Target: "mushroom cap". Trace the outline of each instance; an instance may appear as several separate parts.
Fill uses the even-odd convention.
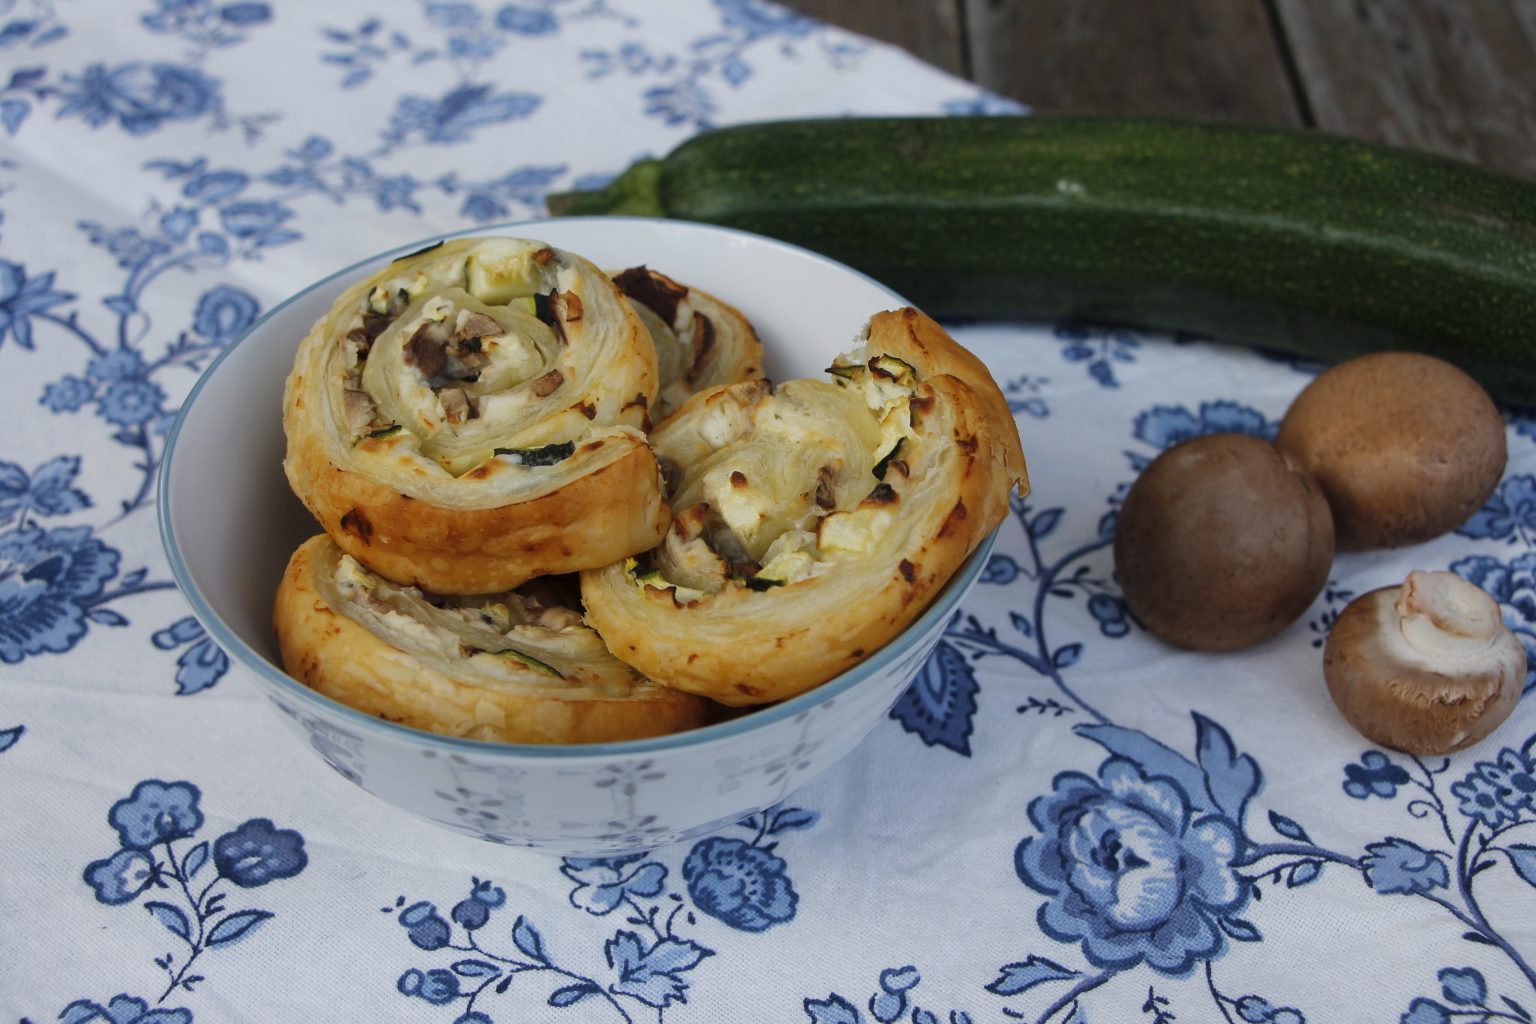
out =
[[[1346,719],[1366,737],[1385,746],[1421,756],[1447,754],[1483,739],[1511,714],[1522,693],[1528,661],[1522,644],[1501,621],[1498,604],[1476,586],[1448,572],[1413,572],[1405,584],[1372,591],[1353,600],[1335,621],[1324,652],[1324,675],[1330,695]]]
[[[1331,505],[1338,548],[1360,550],[1414,544],[1436,537],[1463,523],[1480,508],[1497,485],[1506,463],[1506,437],[1503,419],[1487,392],[1470,376],[1444,360],[1416,353],[1384,352],[1349,360],[1322,373],[1296,397],[1282,421],[1274,443],[1314,479]]]
[[[1189,439],[1160,454],[1134,482],[1117,519],[1114,548],[1116,570],[1125,599],[1138,620],[1152,633],[1177,646],[1198,650],[1232,650],[1256,644],[1278,633],[1302,614],[1325,585],[1333,556],[1333,532],[1328,507],[1320,492],[1269,443],[1243,434],[1216,434]]]

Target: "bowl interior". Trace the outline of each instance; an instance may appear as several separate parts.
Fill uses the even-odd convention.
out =
[[[283,472],[282,391],[298,343],[344,287],[434,238],[384,253],[317,282],[271,310],[209,368],[186,401],[171,439],[161,481],[160,505],[162,533],[176,578],[217,641],[258,675],[317,701],[326,701],[284,676],[270,622],[277,583],[292,551],[318,527],[290,490]],[[904,304],[898,295],[869,278],[809,251],[754,235],[688,223],[634,218],[576,218],[485,227],[461,235],[508,235],[540,239],[614,269],[643,264],[712,293],[741,309],[763,338],[768,374],[776,381],[821,374],[833,356],[848,348],[870,314]],[[979,561],[974,556],[959,575],[973,579]],[[964,589],[964,581],[957,579],[947,595]]]

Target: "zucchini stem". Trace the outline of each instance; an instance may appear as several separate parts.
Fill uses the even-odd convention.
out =
[[[626,215],[660,217],[667,216],[660,199],[660,177],[663,161],[655,159],[645,159],[635,163],[607,185],[599,189],[552,193],[546,197],[546,204],[552,216],[593,215]]]

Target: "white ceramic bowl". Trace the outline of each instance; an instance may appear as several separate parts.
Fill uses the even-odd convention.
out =
[[[271,625],[272,598],[291,551],[318,530],[282,476],[281,392],[298,342],[344,287],[435,238],[387,252],[321,280],[272,309],[210,367],[187,398],[168,443],[158,496],[162,538],[177,580],[205,627],[302,740],[336,771],[382,800],[451,828],[489,841],[593,857],[690,839],[770,806],[848,753],[866,736],[915,676],[986,560],[992,537],[971,557],[926,612],[899,637],[854,668],[801,696],[730,721],[663,738],[580,746],[493,744],[438,736],[373,718],[318,694],[283,673]],[[903,305],[901,298],[867,277],[809,251],[757,236],[688,223],[630,218],[577,218],[487,227],[464,233],[538,238],[613,268],[643,263],[736,304],[761,332],[772,379],[819,375],[875,311]]]

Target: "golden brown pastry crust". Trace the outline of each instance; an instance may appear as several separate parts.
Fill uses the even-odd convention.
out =
[[[656,356],[642,323],[606,275],[581,258],[532,241],[463,238],[397,262],[343,294],[303,341],[285,391],[284,425],[289,443],[285,469],[293,489],[339,546],[375,571],[395,581],[448,595],[508,590],[535,576],[600,565],[656,544],[669,519],[654,458],[641,433],[656,391]],[[407,332],[432,314],[434,301],[450,305],[449,317],[482,312],[502,320],[501,351],[517,355],[526,364],[504,372],[492,363],[485,379],[500,374],[507,386],[494,388],[469,370],[444,383],[442,357],[414,362]],[[463,290],[475,260],[493,261],[526,262],[541,288],[558,297],[538,320],[520,309],[532,299]],[[567,444],[571,454],[548,465],[524,465],[494,449],[532,450]],[[388,303],[391,326],[362,341],[366,314]],[[448,400],[477,391],[454,423]]]
[[[690,287],[643,265],[615,273],[614,280],[635,305],[657,348],[659,367],[659,391],[651,414],[658,423],[667,417],[691,395],[706,388],[758,378],[763,372],[763,347],[752,325],[738,309],[709,293]]]
[[[666,546],[644,558],[581,573],[587,618],[617,656],[653,679],[735,706],[791,698],[852,666],[887,642],[915,619],[980,541],[1006,517],[1009,491],[1026,486],[1023,455],[1006,401],[984,367],[917,310],[878,313],[869,323],[866,357],[895,356],[918,371],[909,395],[888,408],[878,447],[884,450],[892,421],[904,428],[909,411],[916,420],[895,454],[860,446],[834,424],[805,443],[824,445],[829,465],[838,461],[835,508],[814,481],[805,481],[819,508],[809,511],[816,542],[771,564],[801,562],[782,585],[764,581],[762,566],[749,567],[760,590],[738,579],[708,580],[707,553],[688,563],[682,552],[701,553],[693,535],[708,535],[715,517],[751,521],[721,503],[732,499],[728,490],[707,491],[712,473],[753,486],[751,476],[772,472],[765,457],[732,463],[733,446],[833,401],[821,382],[789,382],[772,398],[758,381],[699,392],[651,437],[658,452],[682,465],[685,477],[674,497],[678,514]],[[675,576],[686,575],[690,586],[667,588],[665,574],[651,586],[646,564],[660,562]],[[879,456],[888,456],[882,480],[867,475]],[[713,509],[698,513],[700,490],[713,494]],[[778,440],[767,447],[788,452],[802,447]]]
[[[489,741],[527,743],[593,743],[654,736],[694,728],[705,722],[706,702],[632,675],[622,694],[594,696],[592,687],[573,687],[584,696],[568,700],[534,669],[527,670],[527,685],[521,684],[515,668],[493,685],[457,678],[388,642],[334,606],[321,594],[326,585],[315,576],[334,566],[340,554],[325,536],[309,539],[293,555],[276,595],[274,621],[286,671],[316,691],[369,715],[443,735]]]

